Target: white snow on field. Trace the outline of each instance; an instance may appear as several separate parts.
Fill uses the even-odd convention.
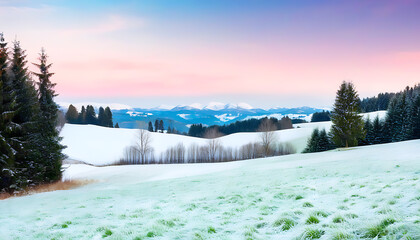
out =
[[[138,130],[134,129],[125,129],[121,128],[117,129],[90,125],[78,125],[66,124],[60,134],[63,138],[62,143],[68,147],[63,151],[70,159],[84,162],[96,165],[105,165],[117,162],[123,157],[125,148],[133,145],[137,142]],[[332,124],[331,122],[319,122],[315,123],[294,124],[294,129],[276,131],[277,142],[282,143],[290,143],[299,152],[303,151],[312,132],[316,128],[329,130]],[[180,135],[156,133],[150,133],[152,144],[156,158],[157,158],[170,147],[175,146],[181,142],[187,148],[193,144],[201,145],[206,145],[208,140],[204,139]],[[260,141],[260,133],[237,133],[229,135],[220,138],[222,145],[226,147],[238,148],[248,143]],[[385,112],[369,113],[371,120],[378,114],[382,119],[385,115]]]
[[[378,116],[380,120],[384,120],[386,116],[387,111],[377,111],[375,112],[365,113],[361,114],[365,120],[368,118],[372,121]]]
[[[420,140],[346,149],[310,154],[299,154],[277,157],[225,163],[202,164],[141,165],[94,167],[81,164],[65,166],[64,179],[94,180],[93,183],[71,190],[43,193],[0,201],[0,235],[2,239],[201,239],[307,239],[318,234],[321,240],[334,239],[376,239],[379,233],[383,239],[420,239],[420,189],[419,185],[420,171]]]
[[[112,128],[108,128],[92,125],[82,125],[66,124],[60,134],[63,138],[62,143],[68,147],[63,152],[67,155],[69,159],[80,161],[96,165],[105,165],[117,162],[123,157],[125,148],[133,145],[136,143],[139,130],[135,129]],[[208,144],[208,139],[191,137],[182,135],[157,133],[151,131],[151,145],[154,150],[155,156],[158,157],[169,148],[181,143],[187,148],[193,144],[201,146]],[[277,142],[282,143],[291,143],[299,153],[305,148],[308,138],[311,134],[313,129],[324,125],[324,123],[316,123],[306,127],[276,131]],[[237,133],[229,135],[220,138],[221,144],[226,147],[238,148],[246,144],[260,141],[260,133]]]

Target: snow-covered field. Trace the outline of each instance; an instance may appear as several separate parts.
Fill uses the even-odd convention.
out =
[[[0,239],[303,239],[307,238],[334,239],[374,239],[377,235],[387,239],[420,239],[420,140],[412,141],[311,154],[298,154],[279,157],[224,163],[202,164],[142,165],[95,167],[79,164],[67,166],[63,176],[67,179],[88,179],[96,182],[72,190],[50,192],[0,201]]]
[[[124,155],[124,149],[129,146],[133,145],[137,140],[138,130],[134,129],[115,129],[89,125],[78,125],[66,124],[61,133],[63,139],[62,143],[68,147],[63,152],[71,159],[95,165],[105,165],[114,163],[120,160]],[[308,139],[315,128],[325,129],[329,130],[331,126],[331,122],[319,122],[315,123],[295,124],[293,129],[277,131],[277,142],[282,143],[289,143],[294,146],[297,152],[301,152],[306,146]],[[204,145],[208,142],[206,139],[192,137],[180,135],[156,133],[151,133],[151,146],[153,147],[156,157],[158,157],[169,148],[182,142],[187,149],[191,144]],[[238,133],[225,136],[220,138],[222,145],[226,147],[238,148],[248,143],[260,141],[259,133]],[[381,119],[385,117],[386,111],[382,111],[364,114],[365,119],[368,115],[372,121],[378,114]]]
[[[120,160],[124,155],[124,151],[126,147],[134,145],[138,138],[138,130],[134,129],[122,129],[108,128],[91,125],[80,125],[66,124],[61,133],[63,139],[62,143],[68,147],[63,152],[71,159],[95,165],[105,165],[114,163]],[[187,148],[193,144],[202,146],[207,144],[207,139],[191,137],[182,135],[158,133],[150,132],[152,146],[156,157],[158,157],[169,148],[181,143]],[[308,137],[312,134],[312,129],[318,127],[322,128],[331,126],[331,122],[324,122],[322,123],[312,123],[305,125],[300,125],[300,128],[277,131],[277,142],[285,143],[286,142],[291,143],[299,153],[305,148]],[[229,135],[220,138],[221,144],[226,147],[238,148],[248,143],[260,141],[259,133],[238,133]]]

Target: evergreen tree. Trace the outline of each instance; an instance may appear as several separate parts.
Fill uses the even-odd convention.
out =
[[[114,127],[115,128],[119,128],[119,126],[118,122],[117,122]]]
[[[75,124],[78,123],[79,115],[79,114],[76,108],[71,104],[70,105],[65,115],[65,117],[66,121],[71,124]]]
[[[57,95],[53,89],[56,84],[51,82],[50,77],[54,74],[49,72],[49,70],[52,64],[47,64],[47,56],[43,48],[39,57],[39,64],[33,64],[39,68],[39,73],[33,73],[39,78],[38,87],[39,94],[38,95],[40,111],[40,119],[38,129],[40,132],[40,141],[42,144],[41,157],[43,168],[43,174],[42,181],[53,181],[61,178],[61,162],[64,156],[61,152],[64,147],[60,144],[61,138],[56,127],[58,122],[58,106],[53,99]]]
[[[10,87],[10,79],[7,73],[8,64],[7,66],[8,54],[7,44],[5,41],[1,32],[0,34],[0,192],[9,189],[9,186],[15,181],[14,176],[14,153],[15,151],[11,145],[10,141],[10,137],[13,137],[13,126],[10,121],[14,114],[14,111],[12,111],[14,102],[14,96],[11,91]]]
[[[170,126],[168,126],[167,133],[172,133],[172,130]]]
[[[148,126],[148,130],[149,132],[153,132],[154,131],[153,126],[151,121],[149,121]]]
[[[95,111],[93,106],[91,105],[87,105],[86,110],[86,124],[90,124],[95,125],[97,124],[97,120]]]
[[[43,143],[41,133],[42,129],[39,128],[39,123],[41,120],[40,108],[36,90],[33,83],[30,78],[26,65],[26,59],[25,51],[21,49],[19,42],[14,41],[13,54],[11,66],[12,77],[11,86],[16,97],[16,103],[14,107],[16,111],[12,119],[12,121],[18,130],[18,132],[13,138],[13,146],[16,150],[15,161],[17,172],[17,179],[16,186],[25,186],[34,182],[42,181],[44,170],[42,159]]]
[[[97,123],[99,124],[97,125],[103,126],[107,126],[107,125],[105,117],[105,111],[103,107],[100,107],[99,110]]]
[[[311,122],[317,122],[328,121],[332,120],[330,118],[330,112],[328,111],[321,111],[323,112],[319,112],[313,113],[313,114],[311,118]]]
[[[413,116],[413,120],[412,124],[413,124],[412,138],[415,139],[420,139],[420,91],[413,102],[413,110],[412,112]]]
[[[330,150],[334,148],[332,143],[331,142],[330,138],[327,133],[325,129],[322,129],[319,134],[318,149],[320,151],[325,151]]]
[[[110,108],[107,106],[105,109],[104,118],[105,116],[105,126],[108,127],[112,128],[113,126],[112,112]]]
[[[359,142],[360,145],[369,145],[373,144],[375,136],[374,135],[372,123],[370,120],[369,115],[368,117],[365,121],[364,128],[366,135],[365,139],[360,139]]]
[[[164,125],[163,120],[160,120],[159,125],[159,129],[162,134],[164,131]]]
[[[336,145],[340,147],[358,146],[358,139],[364,139],[363,122],[362,117],[358,115],[360,110],[359,105],[360,100],[356,91],[353,84],[349,82],[343,82],[338,90],[333,110],[331,114],[331,119],[333,124],[331,132],[333,140]]]
[[[303,152],[305,153],[318,152],[319,133],[319,129],[317,128],[315,129],[314,129],[311,135],[311,136],[308,141],[307,146],[304,150]]]
[[[372,124],[372,129],[371,131],[373,135],[372,138],[372,144],[378,144],[386,142],[383,136],[383,127],[381,122],[379,118],[379,116],[376,116]]]
[[[155,132],[158,132],[159,128],[159,122],[157,118],[155,121],[154,128],[155,126]]]
[[[86,108],[83,106],[82,105],[81,112],[79,113],[78,122],[80,124],[86,124]]]

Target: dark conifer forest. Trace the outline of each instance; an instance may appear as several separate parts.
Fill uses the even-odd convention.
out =
[[[54,100],[56,94],[54,90],[55,84],[50,81],[54,73],[49,72],[52,64],[48,62],[48,56],[43,48],[40,53],[38,60],[34,65],[38,70],[31,73],[28,69],[28,63],[26,52],[21,46],[19,41],[12,42],[10,48],[1,33],[0,35],[0,136],[0,146],[1,150],[0,163],[0,192],[6,191],[10,193],[24,188],[42,183],[55,181],[61,179],[61,162],[64,157],[61,150],[65,147],[60,144],[58,126],[58,107]]]
[[[268,117],[260,119],[252,119],[241,121],[237,121],[233,123],[227,125],[217,126],[219,125],[214,125],[207,127],[200,124],[193,124],[190,128],[188,134],[189,136],[200,137],[204,137],[205,133],[211,129],[217,129],[221,134],[226,135],[241,132],[257,132],[262,122]],[[276,126],[276,130],[289,129],[293,128],[292,121],[289,117],[284,117],[279,120],[276,118],[270,118],[270,121]]]
[[[104,108],[100,106],[98,115],[97,115],[93,106],[91,105],[87,105],[86,108],[83,105],[80,112],[71,104],[68,109],[65,115],[66,122],[72,124],[87,124],[96,125],[100,126],[113,128],[114,126],[112,118],[112,113],[109,107]],[[115,127],[117,126],[118,122]]]
[[[357,92],[353,89],[353,93],[346,93],[339,90],[333,112],[333,131],[325,135],[323,130],[316,129],[309,140],[306,148],[304,152],[315,152],[329,150],[338,147],[344,147],[349,145],[358,146],[396,142],[409,140],[420,139],[420,84],[413,87],[407,87],[401,92],[389,94],[390,93],[381,94],[373,98],[367,98],[361,101],[357,96]],[[355,115],[363,110],[368,111],[387,110],[385,119],[381,119],[377,116],[373,119],[368,118],[363,120]],[[346,129],[351,125],[354,129]],[[384,104],[388,104],[385,109]],[[366,104],[371,102],[372,105]]]

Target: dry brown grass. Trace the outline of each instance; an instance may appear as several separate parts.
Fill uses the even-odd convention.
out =
[[[67,190],[76,188],[90,183],[92,181],[83,180],[85,181],[79,180],[68,180],[64,181],[58,181],[51,183],[42,184],[27,188],[27,189],[12,194],[6,193],[0,193],[0,200],[3,200],[12,197],[18,197],[28,195],[45,192],[49,192],[59,190]]]

